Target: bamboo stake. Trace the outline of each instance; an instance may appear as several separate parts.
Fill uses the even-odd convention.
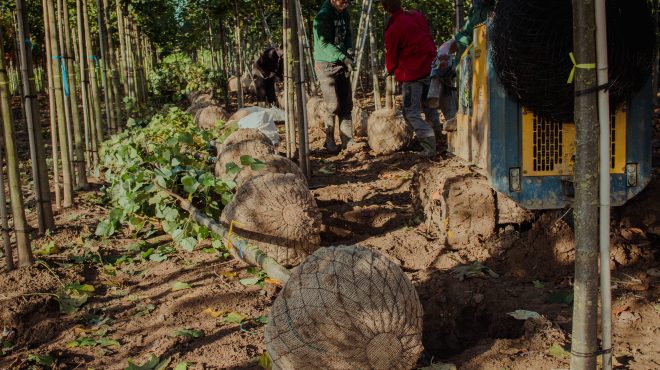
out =
[[[292,41],[293,35],[291,27],[292,20],[288,11],[289,2],[294,0],[283,0],[283,20],[284,24],[283,28],[284,32],[283,36],[284,44],[284,58],[285,114],[286,135],[287,141],[287,154],[289,159],[294,159],[296,156],[296,150],[295,103],[295,87],[293,83],[294,68],[294,64]]]
[[[73,193],[72,178],[70,169],[71,167],[67,137],[66,120],[65,115],[62,79],[62,75],[60,71],[60,65],[62,56],[60,52],[60,48],[57,41],[58,35],[56,24],[56,15],[53,1],[46,1],[47,5],[49,26],[49,32],[52,55],[51,60],[57,116],[57,126],[62,164],[62,169],[63,179],[62,183],[63,193],[63,199],[62,206],[66,208],[73,206]]]
[[[294,65],[294,74],[296,91],[296,111],[298,132],[299,154],[299,166],[309,182],[311,175],[311,170],[309,167],[309,150],[307,126],[305,90],[303,88],[305,72],[304,57],[304,46],[299,41],[299,37],[292,37],[292,46]],[[290,14],[293,21],[291,31],[293,35],[298,35],[301,23],[300,13],[298,10],[300,7],[298,0],[290,0]]]
[[[65,37],[66,53],[68,69],[68,77],[71,84],[70,95],[72,115],[73,137],[73,150],[72,163],[76,171],[76,175],[77,185],[82,189],[88,189],[89,187],[85,165],[84,146],[82,135],[83,130],[78,108],[78,95],[75,82],[75,76],[74,55],[72,48],[73,43],[70,30],[70,22],[67,1],[63,1],[63,6]]]
[[[51,141],[53,166],[54,182],[55,202],[57,209],[62,207],[59,167],[58,138],[57,132],[57,112],[55,96],[57,93],[54,86],[53,66],[52,59],[53,54],[50,42],[51,42],[49,23],[49,18],[47,0],[42,0],[42,8],[44,21],[45,33],[46,58],[43,59],[46,65],[48,84],[49,112],[51,135]]]
[[[16,237],[16,241],[18,256],[18,266],[22,267],[31,265],[34,261],[31,249],[29,234],[29,226],[26,220],[21,185],[18,156],[14,131],[14,125],[10,102],[9,85],[9,80],[5,65],[4,58],[0,57],[0,111],[2,111],[3,134],[6,159],[6,163],[14,228]],[[4,57],[4,49],[0,41],[0,55]],[[2,39],[2,34],[0,30],[0,40]]]
[[[362,64],[362,62],[366,41],[367,32],[369,27],[370,15],[372,7],[372,0],[364,0],[363,4],[362,13],[358,30],[356,46],[357,47],[356,64],[356,68],[352,76],[351,82],[352,86],[352,98],[355,99],[356,91]]]
[[[575,222],[575,268],[571,360],[571,370],[595,370],[597,366],[598,345],[597,340],[598,324],[598,290],[599,286],[598,269],[598,199],[598,142],[597,97],[596,91],[597,81],[595,66],[593,69],[583,68],[575,68],[575,92],[576,159],[574,168],[575,186],[574,214]],[[574,55],[578,65],[595,63],[596,58],[595,41],[595,14],[593,0],[575,0],[573,4],[573,35]],[[590,90],[590,93],[578,94],[577,92]]]
[[[39,234],[43,234],[48,229],[54,229],[55,224],[52,209],[45,150],[42,133],[39,103],[37,97],[32,56],[32,51],[27,49],[27,45],[30,41],[30,30],[26,21],[23,0],[16,0],[17,10],[17,17],[19,32],[19,38],[25,41],[20,44],[22,81],[23,81],[23,90],[28,93],[25,96],[25,108],[32,165],[32,171],[35,197],[37,204]]]

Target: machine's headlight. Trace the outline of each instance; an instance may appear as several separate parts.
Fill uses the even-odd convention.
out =
[[[521,175],[520,168],[510,168],[509,173],[509,187],[511,192],[520,192],[521,190]]]

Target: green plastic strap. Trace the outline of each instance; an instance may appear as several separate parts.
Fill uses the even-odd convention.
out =
[[[594,63],[585,63],[577,64],[574,56],[573,52],[569,52],[569,56],[573,64],[573,67],[569,75],[568,79],[567,84],[569,84],[573,83],[574,75],[575,75],[575,71],[577,68],[584,69],[596,69],[596,64]]]

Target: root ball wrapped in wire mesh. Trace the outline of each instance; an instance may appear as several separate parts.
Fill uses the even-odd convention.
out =
[[[409,369],[414,367],[422,350],[422,308],[416,291],[401,269],[382,255],[367,248],[356,246],[339,246],[319,249],[293,270],[290,278],[274,302],[265,331],[266,348],[276,368],[284,369]]]
[[[505,90],[523,105],[543,117],[564,122],[573,120],[574,104],[574,84],[567,84],[568,77],[573,67],[569,54],[573,49],[572,6],[570,0],[498,0],[489,32],[490,50],[494,68]],[[607,0],[607,26],[609,75],[610,79],[609,91],[613,109],[626,102],[647,80],[650,74],[655,52],[655,37],[653,17],[646,0]],[[577,63],[595,63],[595,60],[578,60]]]

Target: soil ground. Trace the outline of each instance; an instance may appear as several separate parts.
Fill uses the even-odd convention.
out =
[[[253,276],[244,264],[197,251],[176,253],[161,262],[139,260],[135,246],[138,241],[128,234],[107,241],[94,237],[95,226],[109,211],[102,203],[101,183],[97,180],[91,190],[77,192],[77,207],[57,212],[57,233],[34,239],[34,250],[56,246],[57,252],[40,258],[42,262],[30,268],[0,274],[0,336],[13,345],[0,358],[0,369],[30,369],[29,354],[51,354],[55,369],[127,369],[129,358],[142,365],[152,354],[171,361],[171,366],[187,360],[193,369],[258,369],[257,360],[264,352],[262,320],[280,289],[276,285],[244,286],[239,279]],[[452,364],[461,369],[568,369],[572,307],[570,303],[574,255],[573,235],[569,211],[550,211],[539,213],[532,224],[500,229],[495,237],[454,250],[441,245],[425,228],[422,214],[411,197],[415,164],[424,160],[409,151],[373,158],[364,145],[336,156],[328,156],[322,148],[322,132],[312,127],[311,138],[313,177],[310,185],[323,216],[322,244],[359,244],[376,249],[401,266],[416,287],[424,309],[424,354],[417,366],[449,370]],[[612,236],[614,352],[616,369],[660,369],[660,200],[660,171],[656,170],[653,181],[643,193],[623,207],[614,210]],[[56,294],[64,283],[91,284],[96,290],[78,312],[61,315]],[[71,346],[82,337],[116,339],[120,345]],[[516,310],[536,311],[541,319],[518,320],[507,314]],[[196,338],[169,335],[176,329],[198,329],[203,336]],[[241,325],[222,320],[229,313],[238,313],[252,319]],[[136,260],[111,269],[108,265],[124,255]],[[157,246],[172,241],[155,235],[147,244]],[[174,282],[186,282],[192,288],[173,292]],[[658,168],[660,149],[656,142],[654,160]],[[656,140],[660,121],[656,110]],[[451,159],[447,153],[436,160]]]

